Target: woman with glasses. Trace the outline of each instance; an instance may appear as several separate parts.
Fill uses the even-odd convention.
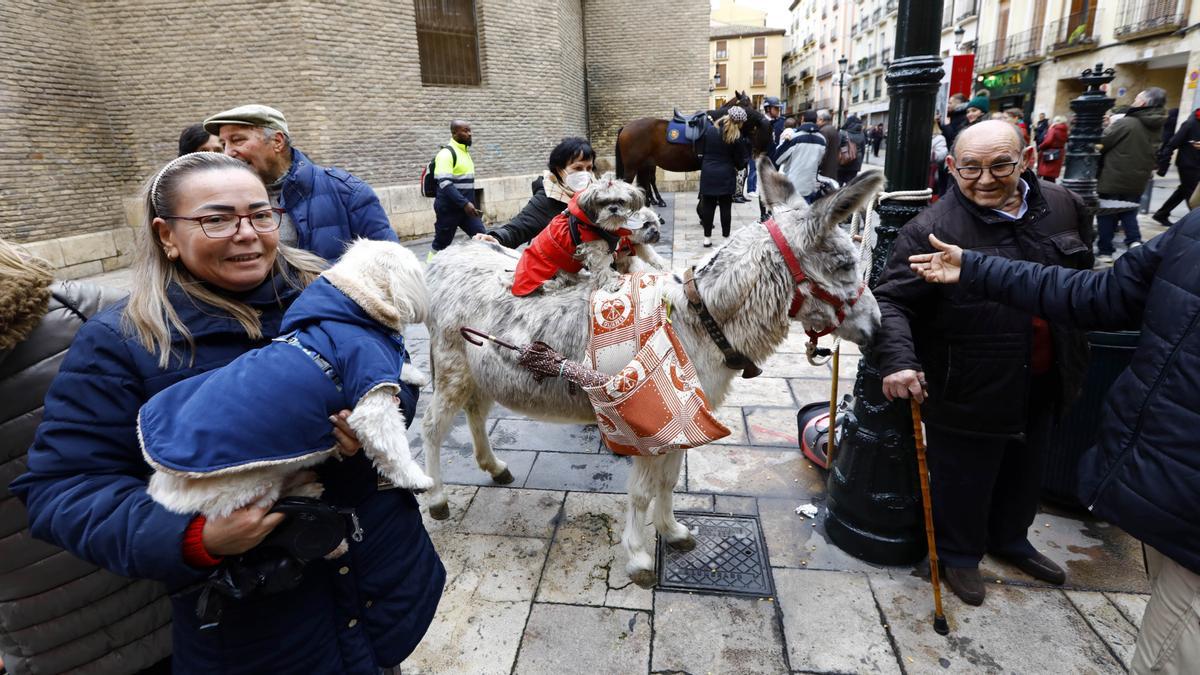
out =
[[[134,263],[135,283],[129,300],[100,313],[82,327],[46,397],[44,418],[28,456],[28,472],[9,489],[27,504],[32,533],[125,577],[162,580],[172,593],[174,672],[376,672],[398,665],[417,645],[432,619],[446,574],[423,527],[416,500],[406,490],[377,490],[377,476],[342,419],[331,420],[344,458],[321,465],[307,480],[320,480],[326,502],[355,512],[363,534],[338,561],[308,563],[296,588],[224,603],[218,621],[203,626],[197,615],[201,585],[229,559],[253,549],[284,517],[255,505],[212,520],[169,512],[148,497],[145,484],[150,471],[141,454],[135,430],[138,410],[151,396],[179,380],[220,366],[278,336],[284,311],[325,265],[317,256],[278,244],[279,210],[271,208],[266,187],[247,164],[217,153],[197,153],[177,158],[158,172],[145,191],[145,217]],[[279,397],[303,394],[280,390]]]

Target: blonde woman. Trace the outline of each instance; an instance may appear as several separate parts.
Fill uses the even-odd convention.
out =
[[[711,240],[715,210],[720,206],[722,236],[729,237],[731,230],[731,209],[738,171],[746,166],[749,156],[749,143],[741,137],[741,127],[747,120],[747,112],[739,106],[731,106],[715,125],[708,126],[704,138],[704,156],[702,162],[697,211],[704,231],[703,246],[708,247],[712,245]]]
[[[277,336],[284,311],[324,265],[318,257],[278,245],[279,210],[272,208],[264,184],[247,164],[217,153],[195,153],[175,159],[158,172],[145,191],[145,219],[135,263],[135,286],[129,301],[101,313],[83,326],[47,396],[44,418],[28,457],[28,472],[13,483],[10,490],[27,504],[33,535],[59,544],[83,558],[126,577],[160,580],[172,591],[174,656],[173,673],[374,672],[398,665],[418,644],[436,609],[445,573],[423,527],[415,498],[405,490],[376,491],[377,475],[350,437],[338,436],[346,458],[317,467],[329,503],[354,511],[363,534],[336,567],[319,561],[306,566],[297,588],[225,603],[216,626],[202,626],[197,616],[201,583],[222,569],[222,563],[255,547],[284,517],[255,505],[222,519],[170,513],[146,496],[147,466],[140,453],[134,427],[139,407],[155,393],[186,377],[218,367]],[[279,391],[280,398],[304,392]]]

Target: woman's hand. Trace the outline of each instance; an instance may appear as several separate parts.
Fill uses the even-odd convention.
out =
[[[282,513],[268,513],[268,508],[256,504],[252,504],[235,511],[225,517],[206,520],[202,532],[202,541],[205,549],[211,556],[224,556],[241,554],[258,545],[286,517]]]
[[[479,233],[472,236],[474,240],[496,244],[499,244],[498,240],[494,237],[488,234],[484,233]]]
[[[962,249],[954,245],[944,243],[931,233],[928,240],[939,252],[911,255],[909,259],[911,269],[930,283],[953,284],[959,282],[962,262]]]
[[[361,443],[347,421],[351,413],[347,408],[334,415],[329,417],[330,422],[334,424],[333,434],[339,450],[344,456],[353,456],[362,448]]]

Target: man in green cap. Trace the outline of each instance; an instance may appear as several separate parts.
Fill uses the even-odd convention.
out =
[[[357,238],[398,241],[377,196],[368,184],[342,169],[317,166],[304,153],[292,147],[286,119],[280,111],[264,105],[250,104],[231,109],[208,118],[204,123],[205,130],[221,139],[225,153],[250,165],[266,185],[273,206],[284,209],[286,213],[280,228],[281,243],[311,251],[332,262],[340,257],[349,242]]]

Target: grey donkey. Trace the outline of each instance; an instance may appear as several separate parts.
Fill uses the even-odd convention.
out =
[[[511,351],[471,346],[458,333],[464,325],[502,336],[518,345],[541,339],[573,360],[582,360],[589,332],[591,284],[582,283],[521,298],[509,293],[513,258],[484,243],[472,242],[442,251],[426,271],[432,306],[428,321],[434,381],[433,399],[422,420],[427,474],[435,481],[427,496],[431,517],[444,520],[450,514],[440,469],[440,449],[458,411],[465,409],[477,464],[499,484],[511,483],[514,477],[488,444],[486,419],[494,402],[537,419],[570,423],[594,423],[594,412],[585,395],[558,378],[536,382],[531,373],[519,367]],[[760,364],[783,343],[791,327],[788,310],[797,287],[778,248],[762,225],[742,228],[704,260],[696,272],[699,294],[732,345]],[[768,160],[758,163],[763,194],[786,240],[808,276],[842,300],[856,297],[861,286],[856,251],[850,235],[837,225],[869,201],[885,182],[879,172],[865,173],[845,187],[810,207]],[[653,526],[669,545],[685,550],[696,544],[692,534],[674,518],[672,496],[684,456],[682,451],[658,456],[634,457],[628,484],[628,503],[622,543],[627,555],[626,572],[634,582],[647,588],[655,583],[653,559],[641,529],[653,499]],[[674,275],[668,283],[668,298],[673,307],[672,322],[682,344],[695,365],[702,387],[715,407],[723,402],[738,371],[731,370],[686,300],[682,280]],[[880,324],[880,310],[867,289],[838,326],[833,306],[811,296],[807,283],[798,289],[806,297],[797,319],[806,328],[818,331],[835,325],[834,334],[860,344],[868,344]]]

